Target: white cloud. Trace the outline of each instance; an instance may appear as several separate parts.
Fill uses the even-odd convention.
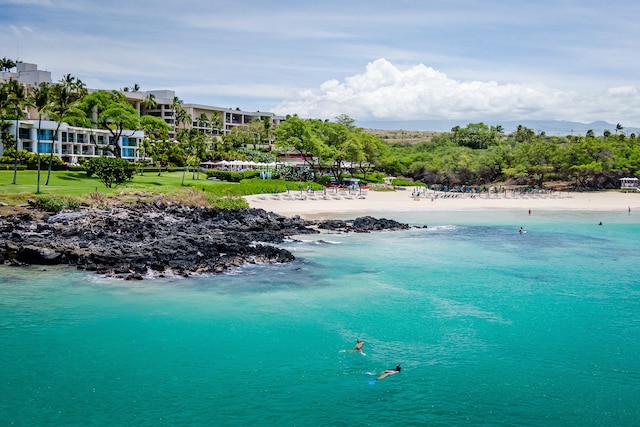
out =
[[[302,117],[331,119],[340,114],[346,114],[358,120],[390,120],[477,119],[522,120],[568,120],[586,122],[597,120],[609,120],[615,122],[637,123],[636,111],[640,106],[640,96],[635,86],[611,88],[600,93],[584,93],[556,90],[541,84],[500,84],[494,81],[461,81],[453,79],[441,72],[421,64],[402,70],[385,59],[379,59],[368,64],[364,73],[347,77],[343,81],[331,80],[324,82],[318,89],[301,91],[296,98],[290,98],[273,109],[279,114],[297,114]]]

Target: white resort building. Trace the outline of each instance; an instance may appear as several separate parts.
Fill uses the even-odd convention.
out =
[[[42,120],[39,136],[37,110],[27,110],[26,119],[18,120],[18,148],[35,153],[52,153],[71,165],[77,163],[80,159],[108,155],[100,149],[100,145],[107,143],[112,136],[108,130],[72,127],[63,122],[60,128],[57,137],[53,140],[57,123],[49,120]],[[191,123],[186,125],[208,135],[219,136],[229,133],[236,127],[248,124],[255,120],[267,120],[276,128],[285,118],[268,112],[251,112],[197,104],[186,104],[179,101],[182,107],[191,118]],[[179,127],[176,120],[176,111],[173,104],[178,99],[174,90],[153,90],[151,91],[122,91],[129,103],[134,106],[140,116],[148,115],[162,118],[170,127],[169,137],[173,140]],[[0,72],[0,82],[15,79],[27,87],[36,87],[42,82],[52,83],[51,72],[36,69],[38,65],[20,62],[16,66],[16,72]],[[129,130],[123,132],[119,142],[122,158],[133,161],[139,160],[140,149],[145,133],[140,130]],[[15,120],[13,120],[9,132],[15,136]],[[0,156],[4,152],[0,143]]]
[[[42,119],[38,130],[39,120],[19,120],[19,127],[18,150],[23,149],[33,153],[50,154],[53,149],[53,154],[61,158],[67,164],[77,164],[81,158],[98,157],[109,154],[101,149],[100,145],[105,145],[111,140],[111,134],[108,130],[74,127],[62,122],[55,141],[54,138],[57,122]],[[144,131],[125,131],[118,141],[121,148],[121,157],[126,160],[135,161],[139,160],[139,148],[144,137]],[[9,131],[15,134],[15,123]],[[2,153],[2,147],[0,147],[0,156]]]

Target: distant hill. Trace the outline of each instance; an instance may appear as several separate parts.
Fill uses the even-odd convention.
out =
[[[389,143],[407,143],[411,144],[428,141],[435,132],[427,131],[401,130],[387,129],[389,130],[381,129],[375,129],[365,128],[365,132],[376,136]]]
[[[585,123],[565,121],[541,120],[528,120],[524,121],[509,121],[501,122],[481,121],[489,126],[502,125],[505,134],[509,134],[516,130],[519,125],[532,129],[536,133],[544,132],[550,136],[583,135],[589,130],[593,130],[596,136],[601,136],[606,129],[615,134],[616,124],[609,123],[604,121],[598,121],[590,123]],[[478,122],[480,121],[441,120],[417,120],[413,121],[356,121],[356,126],[373,130],[392,130],[400,132],[405,132],[405,134],[399,133],[400,137],[407,137],[412,131],[425,132],[448,132],[455,126],[465,127],[470,123]],[[631,133],[640,134],[640,128],[634,127],[624,127],[623,131],[627,134]],[[400,140],[400,138],[394,138],[394,140]]]

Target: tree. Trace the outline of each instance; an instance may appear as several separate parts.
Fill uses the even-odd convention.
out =
[[[17,65],[17,62],[12,60],[5,57],[3,57],[0,61],[0,70],[8,72],[9,71]]]
[[[186,161],[185,168],[183,172],[182,185],[184,185],[185,174],[189,171],[189,166],[193,164],[194,170],[194,174],[192,179],[196,179],[196,174],[199,169],[199,165],[202,158],[206,157],[207,153],[207,147],[205,135],[199,132],[195,129],[181,129],[178,134],[178,140],[186,155]]]
[[[287,116],[286,120],[276,129],[276,137],[275,144],[286,151],[292,151],[300,156],[305,164],[312,170],[314,181],[316,178],[316,166],[321,160],[321,155],[326,147],[322,141],[314,131],[312,127],[312,121],[300,119],[296,114],[292,116]]]
[[[158,104],[155,98],[155,94],[148,94],[145,98],[142,104],[143,107],[145,111],[152,110],[156,109],[158,106]]]
[[[137,92],[140,90],[140,86],[136,83],[135,84],[129,87],[125,87],[121,90],[124,92]]]
[[[106,188],[111,188],[132,179],[136,170],[133,165],[126,159],[101,156],[101,157],[91,159],[85,163],[86,172],[89,177],[95,175],[103,182]]]
[[[50,88],[51,105],[49,111],[49,116],[57,122],[56,128],[52,140],[52,144],[49,159],[47,177],[45,185],[48,185],[52,169],[55,145],[62,122],[84,117],[84,113],[78,108],[78,104],[87,93],[86,87],[80,80],[73,77],[68,73],[64,78]]]
[[[546,175],[553,171],[557,153],[557,145],[546,141],[540,138],[536,138],[530,142],[524,142],[519,144],[513,151],[515,164],[520,166],[528,175],[535,185],[541,187]]]
[[[339,123],[325,122],[316,120],[311,122],[313,132],[323,144],[318,146],[315,156],[320,163],[320,159],[332,161],[330,168],[333,176],[339,181],[341,180],[344,168],[344,164],[348,157],[355,158],[354,152],[358,151],[358,143],[356,139],[351,139],[348,147],[346,145],[351,133],[345,125]]]
[[[364,156],[363,160],[359,162],[359,167],[365,178],[368,171],[373,168],[375,164],[384,151],[384,145],[379,137],[370,134],[359,132],[358,135],[361,141],[362,151]]]
[[[453,142],[458,145],[468,147],[474,149],[486,149],[494,140],[497,133],[497,129],[492,129],[483,123],[470,123],[465,128],[461,128],[458,126],[452,128],[453,136]]]
[[[86,117],[91,117],[91,119],[85,119],[79,124],[89,127],[92,123],[95,127],[108,130],[111,135],[106,144],[101,144],[97,141],[93,140],[94,145],[118,158],[122,157],[122,150],[120,144],[120,140],[123,135],[125,130],[130,130],[134,131],[140,128],[140,119],[138,114],[134,107],[129,104],[124,96],[117,91],[108,91],[100,90],[87,95],[83,100],[79,107],[84,111]]]
[[[37,160],[37,186],[36,193],[40,193],[40,185],[41,163],[40,148],[41,126],[42,117],[47,114],[51,107],[50,92],[50,85],[46,82],[42,82],[38,87],[33,89],[30,94],[32,102],[38,112],[37,146],[36,148]]]
[[[212,131],[212,133],[219,134],[222,133],[223,127],[222,112],[218,111],[214,111],[211,116],[210,120],[209,120]]]
[[[12,110],[15,118],[15,143],[14,166],[14,171],[12,184],[16,184],[17,180],[18,151],[19,141],[19,120],[23,115],[23,109],[31,105],[24,86],[16,80],[10,79],[8,83],[7,96],[7,103],[10,110]]]
[[[204,128],[204,133],[208,133],[209,132],[208,128],[210,123],[209,120],[208,116],[204,112],[200,114],[196,120],[197,127],[198,126]]]
[[[175,127],[176,132],[180,126],[185,127],[192,124],[192,118],[182,106],[182,102],[177,96],[174,97],[170,106],[174,114]]]
[[[166,146],[168,143],[168,138],[170,127],[165,121],[160,118],[151,116],[144,116],[140,118],[141,126],[144,131],[145,137],[143,141],[143,147],[144,153],[142,157],[151,156],[152,160],[158,164],[158,176],[160,176],[162,163],[167,160],[166,151]]]
[[[230,132],[222,136],[223,145],[224,151],[229,151],[248,145],[252,143],[251,133],[250,133],[245,125],[233,127]]]
[[[351,130],[355,129],[355,119],[353,119],[347,115],[345,114],[341,114],[336,117],[335,118],[335,122],[346,127],[347,129]]]
[[[514,133],[514,138],[516,142],[531,142],[535,136],[535,134],[533,130],[521,125],[519,125]]]
[[[182,107],[176,111],[176,124],[179,128],[181,124],[183,129],[188,127],[186,126],[191,126],[192,124],[192,118],[188,112],[183,108]]]
[[[9,130],[11,123],[5,119],[10,116],[6,113],[10,111],[9,96],[9,82],[4,83],[0,83],[0,137],[4,151],[4,155],[6,156],[10,154],[12,155],[15,148],[15,142],[13,137],[9,132]]]

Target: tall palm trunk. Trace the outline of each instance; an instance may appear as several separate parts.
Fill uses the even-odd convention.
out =
[[[18,113],[16,109],[16,122],[15,145],[14,166],[14,171],[12,183],[13,184],[15,185],[17,181],[17,174],[18,156],[19,134],[19,124]]]
[[[53,155],[55,144],[56,139],[57,141],[60,126],[61,122],[58,122],[58,124],[54,133],[52,140],[51,150],[48,163],[47,178],[45,184],[45,186],[49,184],[52,168],[53,159]]]
[[[40,181],[41,169],[40,146],[41,121],[42,115],[39,115],[39,120],[37,134],[37,145],[36,149],[37,159],[37,189],[36,193],[39,194],[40,192]]]
[[[185,176],[188,171],[189,171],[189,167],[188,162],[187,163],[184,170],[183,171],[182,181],[181,185],[184,186]]]

